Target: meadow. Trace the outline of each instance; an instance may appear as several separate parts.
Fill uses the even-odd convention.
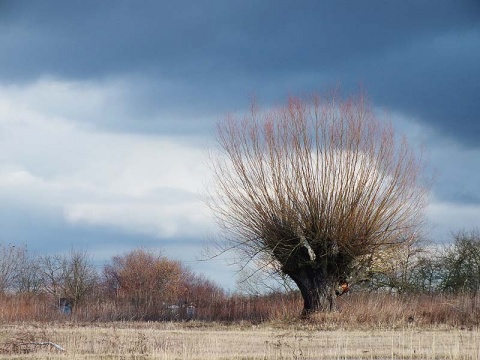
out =
[[[0,297],[0,359],[253,359],[480,359],[480,333],[479,329],[480,297],[468,295],[399,296],[390,294],[362,293],[343,296],[338,299],[338,311],[330,313],[318,313],[306,319],[299,316],[302,303],[298,295],[282,295],[263,297],[249,297],[233,296],[221,304],[199,308],[194,319],[184,319],[149,321],[135,321],[122,306],[108,303],[89,304],[75,309],[71,315],[62,314],[45,299],[43,303],[37,298]]]
[[[119,322],[95,324],[89,323],[57,323],[3,324],[0,328],[0,337],[2,344],[0,351],[0,359],[203,359],[469,359],[478,359],[480,355],[480,332],[476,329],[419,328],[406,326],[400,329],[366,329],[360,330],[346,329],[326,330],[322,327],[311,323],[297,323],[291,324],[272,322],[256,325],[249,323],[224,324],[199,322],[165,322],[159,323],[137,322]],[[55,348],[53,344],[60,346],[65,351]],[[38,345],[49,341],[51,344]]]

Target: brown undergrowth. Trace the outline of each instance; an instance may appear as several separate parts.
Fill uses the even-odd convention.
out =
[[[479,326],[480,304],[480,295],[404,295],[380,293],[350,293],[337,298],[337,311],[329,313],[317,313],[304,320],[300,318],[302,300],[298,293],[251,297],[233,295],[220,302],[198,306],[193,317],[185,318],[182,311],[167,317],[160,307],[158,312],[145,319],[135,314],[128,304],[122,304],[109,301],[97,301],[75,307],[71,315],[61,313],[53,299],[40,296],[29,297],[13,296],[0,296],[0,323],[37,322],[88,322],[102,323],[114,321],[181,321],[194,320],[202,322],[231,323],[246,323],[255,324],[268,322],[284,324],[295,323],[304,323],[328,329],[338,329],[377,328],[388,329],[406,326],[429,327],[441,326],[473,328]]]
[[[407,327],[419,327],[423,328],[442,327],[477,328],[479,324],[480,306],[480,296],[462,295],[409,295],[375,294],[354,294],[354,295],[338,298],[338,311],[331,313],[320,313],[312,315],[308,321],[319,326],[330,328],[363,329],[361,328],[392,329]]]

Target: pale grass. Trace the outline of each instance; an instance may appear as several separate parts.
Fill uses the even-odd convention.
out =
[[[0,342],[4,344],[9,342],[50,341],[66,349],[66,353],[47,346],[23,345],[22,349],[31,350],[31,353],[21,354],[17,349],[15,353],[2,353],[0,359],[196,359],[480,359],[480,333],[478,329],[428,329],[408,328],[393,330],[320,330],[316,327],[306,324],[286,325],[272,324],[252,325],[246,324],[230,325],[194,323],[125,323],[93,324],[26,324],[0,325]]]

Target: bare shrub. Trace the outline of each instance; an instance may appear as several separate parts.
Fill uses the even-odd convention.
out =
[[[480,291],[480,231],[477,229],[469,231],[459,231],[453,234],[453,244],[444,248],[440,256],[440,260],[442,264],[443,275],[439,286],[442,291],[450,293],[465,293],[478,294]]]
[[[185,318],[188,306],[194,306],[198,308],[208,308],[213,303],[223,300],[223,290],[211,281],[196,275],[178,261],[169,259],[160,253],[154,253],[141,249],[136,249],[122,256],[116,256],[104,270],[104,285],[106,293],[116,304],[117,316],[129,319],[140,319]]]

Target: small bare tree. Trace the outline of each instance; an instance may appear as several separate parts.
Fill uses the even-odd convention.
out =
[[[44,290],[48,293],[52,295],[56,298],[61,298],[59,297],[65,296],[64,285],[64,270],[66,266],[66,259],[60,255],[55,254],[53,255],[47,255],[40,257],[39,261],[40,267],[40,275],[42,282]]]
[[[25,251],[21,254],[17,260],[19,265],[15,288],[18,293],[25,294],[33,295],[39,293],[42,287],[42,282],[41,269],[40,264],[39,257],[34,254],[29,253],[25,247]]]
[[[443,272],[441,281],[439,286],[442,291],[453,293],[463,292],[465,293],[478,294],[480,291],[480,230],[477,228],[469,230],[460,230],[452,234],[453,238],[453,244],[444,248],[441,252],[440,258]]]
[[[219,123],[217,135],[220,151],[213,154],[210,162],[214,178],[213,189],[207,201],[214,213],[222,231],[222,235],[216,243],[223,252],[233,248],[246,263],[252,261],[263,263],[265,269],[276,269],[293,280],[303,295],[305,314],[320,310],[331,310],[335,308],[335,290],[340,282],[347,281],[355,274],[368,267],[377,253],[398,245],[410,237],[422,222],[428,189],[421,178],[424,162],[414,154],[404,138],[397,141],[391,125],[380,122],[363,96],[344,100],[332,96],[327,98],[313,97],[310,101],[291,97],[287,106],[264,113],[258,112],[254,105],[250,114],[242,119],[231,117]]]
[[[0,243],[0,293],[2,294],[14,290],[18,277],[19,273],[21,269],[21,265],[22,259],[24,259],[26,255],[26,246],[17,246],[10,244],[6,244]]]
[[[62,262],[63,284],[65,296],[72,300],[73,304],[76,305],[83,301],[92,294],[98,282],[98,275],[94,267],[91,262],[91,258],[86,251],[72,250],[68,255],[64,257],[64,261]]]
[[[68,254],[60,254],[46,255],[40,258],[39,265],[43,287],[47,293],[49,293],[59,299],[65,297],[71,300],[74,306],[81,302],[91,294],[97,283],[97,273],[94,267],[91,263],[91,259],[86,251],[73,250]]]

